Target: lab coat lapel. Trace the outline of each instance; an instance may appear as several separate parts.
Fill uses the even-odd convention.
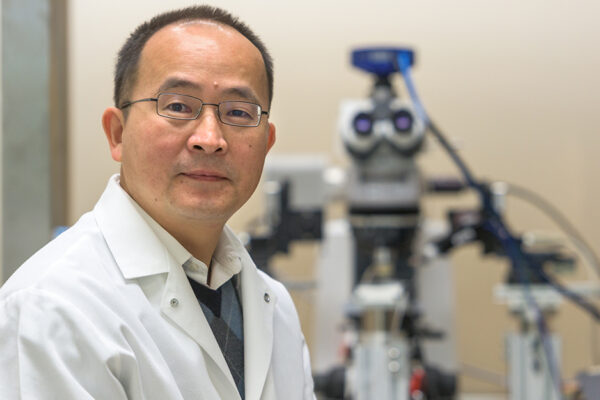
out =
[[[260,400],[270,366],[273,344],[273,314],[277,299],[273,293],[259,275],[253,263],[248,257],[244,262],[241,274],[242,284],[242,298],[244,333],[245,392],[247,400]]]
[[[226,361],[194,293],[187,279],[187,277],[182,267],[173,263],[171,266],[161,300],[161,312],[176,324],[187,334],[192,337],[216,364],[229,382],[232,392],[226,397],[234,399],[239,397],[236,386]]]

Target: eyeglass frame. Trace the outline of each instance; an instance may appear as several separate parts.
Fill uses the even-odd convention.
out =
[[[160,92],[156,97],[146,98],[124,102],[121,106],[117,107],[122,110],[136,103],[152,101],[156,102],[156,114],[162,117],[177,120],[186,120],[184,121],[196,120],[200,115],[204,106],[207,105],[216,107],[219,121],[225,125],[241,127],[257,127],[261,124],[263,114],[269,116],[270,112],[262,110],[262,106],[259,104],[247,101],[239,100],[229,100],[218,103],[206,103],[201,99],[194,96],[171,92]],[[201,105],[194,118],[182,118],[160,114],[158,107],[158,100],[161,95],[173,95],[189,97],[200,101]],[[229,123],[222,120],[220,110],[220,105],[224,103],[230,103],[235,102],[250,104],[257,106],[259,110],[258,119],[257,123],[254,125],[245,125]]]

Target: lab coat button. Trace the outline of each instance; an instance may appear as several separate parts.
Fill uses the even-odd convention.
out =
[[[172,307],[177,307],[179,303],[178,299],[176,298],[172,298],[170,301],[171,308]]]
[[[270,301],[270,297],[268,293],[265,293],[264,296],[264,301],[267,303],[271,302]]]

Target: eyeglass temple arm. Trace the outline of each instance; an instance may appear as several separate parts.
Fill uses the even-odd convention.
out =
[[[150,101],[158,101],[158,98],[143,98],[145,99],[140,99],[123,103],[120,107],[117,108],[121,109],[126,108],[134,104],[139,102]]]

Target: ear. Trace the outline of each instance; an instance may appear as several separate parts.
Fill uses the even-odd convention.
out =
[[[274,144],[276,140],[276,128],[274,124],[273,123],[269,123],[268,137],[267,148],[267,154]]]
[[[104,112],[102,116],[102,125],[109,144],[111,155],[114,160],[120,163],[122,156],[122,138],[125,121],[122,111],[114,107],[109,107]]]

